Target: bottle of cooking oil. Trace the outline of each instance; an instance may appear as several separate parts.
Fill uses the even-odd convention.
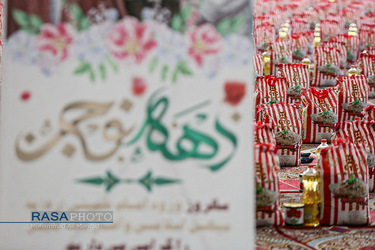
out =
[[[318,160],[320,157],[320,153],[323,148],[329,147],[329,145],[327,143],[327,139],[323,139],[322,138],[321,143],[316,149],[316,153],[317,157]]]
[[[270,64],[271,63],[270,60],[271,54],[267,49],[266,51],[262,53],[262,58],[264,63],[263,70],[263,75],[270,75],[271,71],[270,73],[270,67],[271,69]]]
[[[348,71],[348,75],[350,76],[355,75],[359,75],[359,73],[357,69],[356,65],[351,65],[351,67]]]
[[[309,56],[305,56],[303,60],[302,61],[303,66],[304,65],[308,65],[309,70],[311,65],[311,60],[307,57]]]
[[[319,212],[321,199],[320,194],[320,175],[313,166],[309,166],[309,168],[303,173],[302,177],[303,191],[302,198],[302,202],[304,205],[304,225],[307,226],[315,226],[313,227],[319,226]]]

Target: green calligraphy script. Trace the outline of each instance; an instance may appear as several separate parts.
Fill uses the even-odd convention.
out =
[[[166,126],[161,122],[168,109],[169,105],[169,100],[167,96],[158,97],[164,88],[162,88],[155,91],[147,103],[147,117],[142,127],[133,139],[125,144],[126,146],[130,146],[138,142],[145,134],[147,148],[151,151],[158,151],[167,159],[173,161],[179,161],[191,158],[202,160],[210,160],[217,156],[220,145],[215,139],[208,135],[192,128],[188,125],[183,125],[183,135],[176,141],[176,152],[171,152],[166,145],[169,139],[170,132]],[[233,147],[232,152],[223,160],[217,163],[203,166],[208,168],[212,171],[217,171],[227,164],[235,154],[237,147],[237,139],[235,135],[224,127],[217,117],[215,120],[215,128],[217,132],[231,143]],[[152,139],[155,132],[162,135],[163,140],[157,142]],[[199,147],[204,144],[210,148],[211,148],[210,152],[200,152]],[[184,141],[189,141],[192,146],[187,149],[183,144]]]

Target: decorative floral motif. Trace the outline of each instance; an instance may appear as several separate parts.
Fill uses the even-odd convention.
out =
[[[188,31],[189,42],[189,46],[188,53],[200,67],[203,63],[205,56],[210,55],[218,54],[221,48],[221,36],[216,31],[213,26],[209,24],[205,24],[189,32]]]
[[[144,59],[149,51],[156,46],[156,42],[153,38],[153,34],[151,30],[147,25],[143,23],[139,23],[135,18],[129,17],[123,18],[123,20],[116,24],[107,37],[107,47],[112,55],[119,60],[122,60],[130,58],[135,60],[136,63],[141,63]]]
[[[35,36],[32,35],[25,31],[21,31],[17,32],[9,38],[8,42],[9,46],[7,48],[8,51],[10,51],[11,58],[24,64],[32,64],[36,62],[37,56],[37,49],[35,41]]]
[[[37,37],[37,42],[38,50],[42,53],[50,54],[54,56],[58,61],[62,61],[66,60],[69,54],[69,50],[70,46],[73,42],[73,32],[68,25],[62,23],[57,26],[50,24],[45,24],[42,26],[40,34]]]
[[[244,83],[234,82],[227,82],[225,85],[225,91],[226,95],[225,97],[225,101],[234,106],[239,104],[245,95],[246,91],[246,86]]]
[[[242,36],[236,35],[232,35],[228,36],[224,41],[223,49],[221,53],[221,57],[225,64],[232,67],[236,67],[241,66],[248,65],[250,64],[251,56],[248,55],[250,55],[252,50],[250,41]]]
[[[169,66],[173,66],[179,62],[185,59],[186,54],[187,50],[187,45],[186,41],[183,36],[183,35],[170,29],[164,25],[157,25],[157,34],[156,38],[158,45],[157,52],[157,56],[161,62]]]
[[[95,25],[91,26],[91,28],[80,33],[76,38],[74,45],[74,52],[77,57],[81,60],[93,64],[98,64],[104,61],[108,53],[104,43],[104,38],[106,34],[106,30],[109,30],[110,23],[102,23],[104,24]]]
[[[186,29],[185,24],[194,9],[189,5],[183,7],[177,17],[172,19],[172,28],[153,20],[147,20],[142,23],[131,17],[127,17],[117,22],[107,18],[102,22],[96,24],[89,19],[77,5],[73,5],[69,12],[72,16],[72,23],[62,23],[58,25],[44,24],[38,16],[28,15],[21,11],[15,11],[14,17],[18,25],[24,24],[21,30],[9,37],[7,50],[12,59],[25,64],[35,64],[47,77],[55,73],[70,57],[76,64],[72,74],[89,77],[90,82],[107,81],[109,73],[118,73],[121,69],[117,62],[134,62],[139,65],[147,62],[150,74],[158,74],[164,82],[177,83],[180,78],[200,74],[212,79],[216,77],[218,72],[225,66],[242,67],[248,67],[250,59],[249,52],[251,48],[249,39],[236,35],[229,35],[224,41],[223,50],[221,36],[212,25],[206,24],[195,28],[183,34]],[[154,48],[155,52],[150,59],[145,60]],[[194,63],[199,67],[192,67]]]

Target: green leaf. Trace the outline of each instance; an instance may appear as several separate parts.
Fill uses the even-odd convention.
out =
[[[162,69],[162,80],[165,81],[167,77],[167,74],[169,69],[167,65],[164,65]]]
[[[183,30],[183,20],[180,15],[175,15],[172,20],[172,21],[171,25],[173,30],[180,31],[182,32]]]
[[[99,66],[99,69],[100,75],[103,81],[104,80],[106,79],[106,70],[104,64],[101,63]]]
[[[80,74],[85,73],[85,72],[90,70],[91,68],[90,64],[86,62],[81,62],[81,64],[75,69],[74,74]]]
[[[91,65],[89,71],[90,76],[90,80],[91,82],[95,82],[96,79],[95,74],[92,68],[91,69]]]
[[[43,23],[42,19],[37,16],[32,14],[31,16],[30,14],[30,22],[34,29],[39,33],[40,30]]]
[[[172,77],[172,82],[175,83],[176,83],[178,79],[179,67],[177,66],[174,71]]]
[[[149,192],[152,191],[152,186],[154,183],[152,177],[152,173],[150,170],[144,177],[138,180],[139,183],[143,185],[144,185],[144,186]]]
[[[112,188],[113,187],[121,181],[116,177],[109,171],[107,173],[107,177],[105,181],[106,181],[106,191],[110,191]]]
[[[80,30],[85,30],[89,28],[91,24],[90,20],[88,19],[90,18],[85,17],[81,19],[80,24]]]
[[[78,182],[91,184],[96,185],[100,185],[104,183],[104,179],[100,177],[95,177],[97,178],[84,179],[78,180]]]
[[[70,10],[72,17],[73,15],[74,20],[78,22],[82,17],[83,15],[83,13],[81,9],[78,4],[73,3],[73,4],[70,5]]]
[[[217,24],[217,29],[219,33],[223,36],[225,36],[229,33],[231,26],[231,20],[227,18],[226,18],[219,22],[218,26]]]
[[[115,63],[110,55],[107,56],[107,60],[109,64],[109,65],[112,69],[113,71],[117,73],[119,69],[118,70],[118,65]]]
[[[158,59],[156,56],[150,63],[149,68],[149,72],[152,73],[153,73],[156,68],[158,64]]]
[[[239,30],[244,24],[246,20],[246,16],[242,14],[235,16],[231,21],[231,32],[235,32],[239,31]]]
[[[177,180],[162,178],[156,178],[154,181],[155,184],[158,185],[163,185],[170,184],[179,183],[180,181],[181,180]]]
[[[188,4],[184,6],[185,7],[181,9],[180,15],[182,19],[184,22],[189,19],[191,15],[192,9],[190,4]]]
[[[28,15],[24,12],[20,10],[14,9],[13,11],[12,9],[12,14],[15,21],[21,28],[27,28],[25,27],[29,26],[30,21]]]
[[[189,68],[186,62],[184,61],[183,61],[179,63],[178,68],[181,73],[185,75],[192,75],[192,71]]]

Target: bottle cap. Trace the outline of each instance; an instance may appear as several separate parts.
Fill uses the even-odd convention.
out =
[[[323,143],[327,143],[327,139],[321,139],[322,144]]]

